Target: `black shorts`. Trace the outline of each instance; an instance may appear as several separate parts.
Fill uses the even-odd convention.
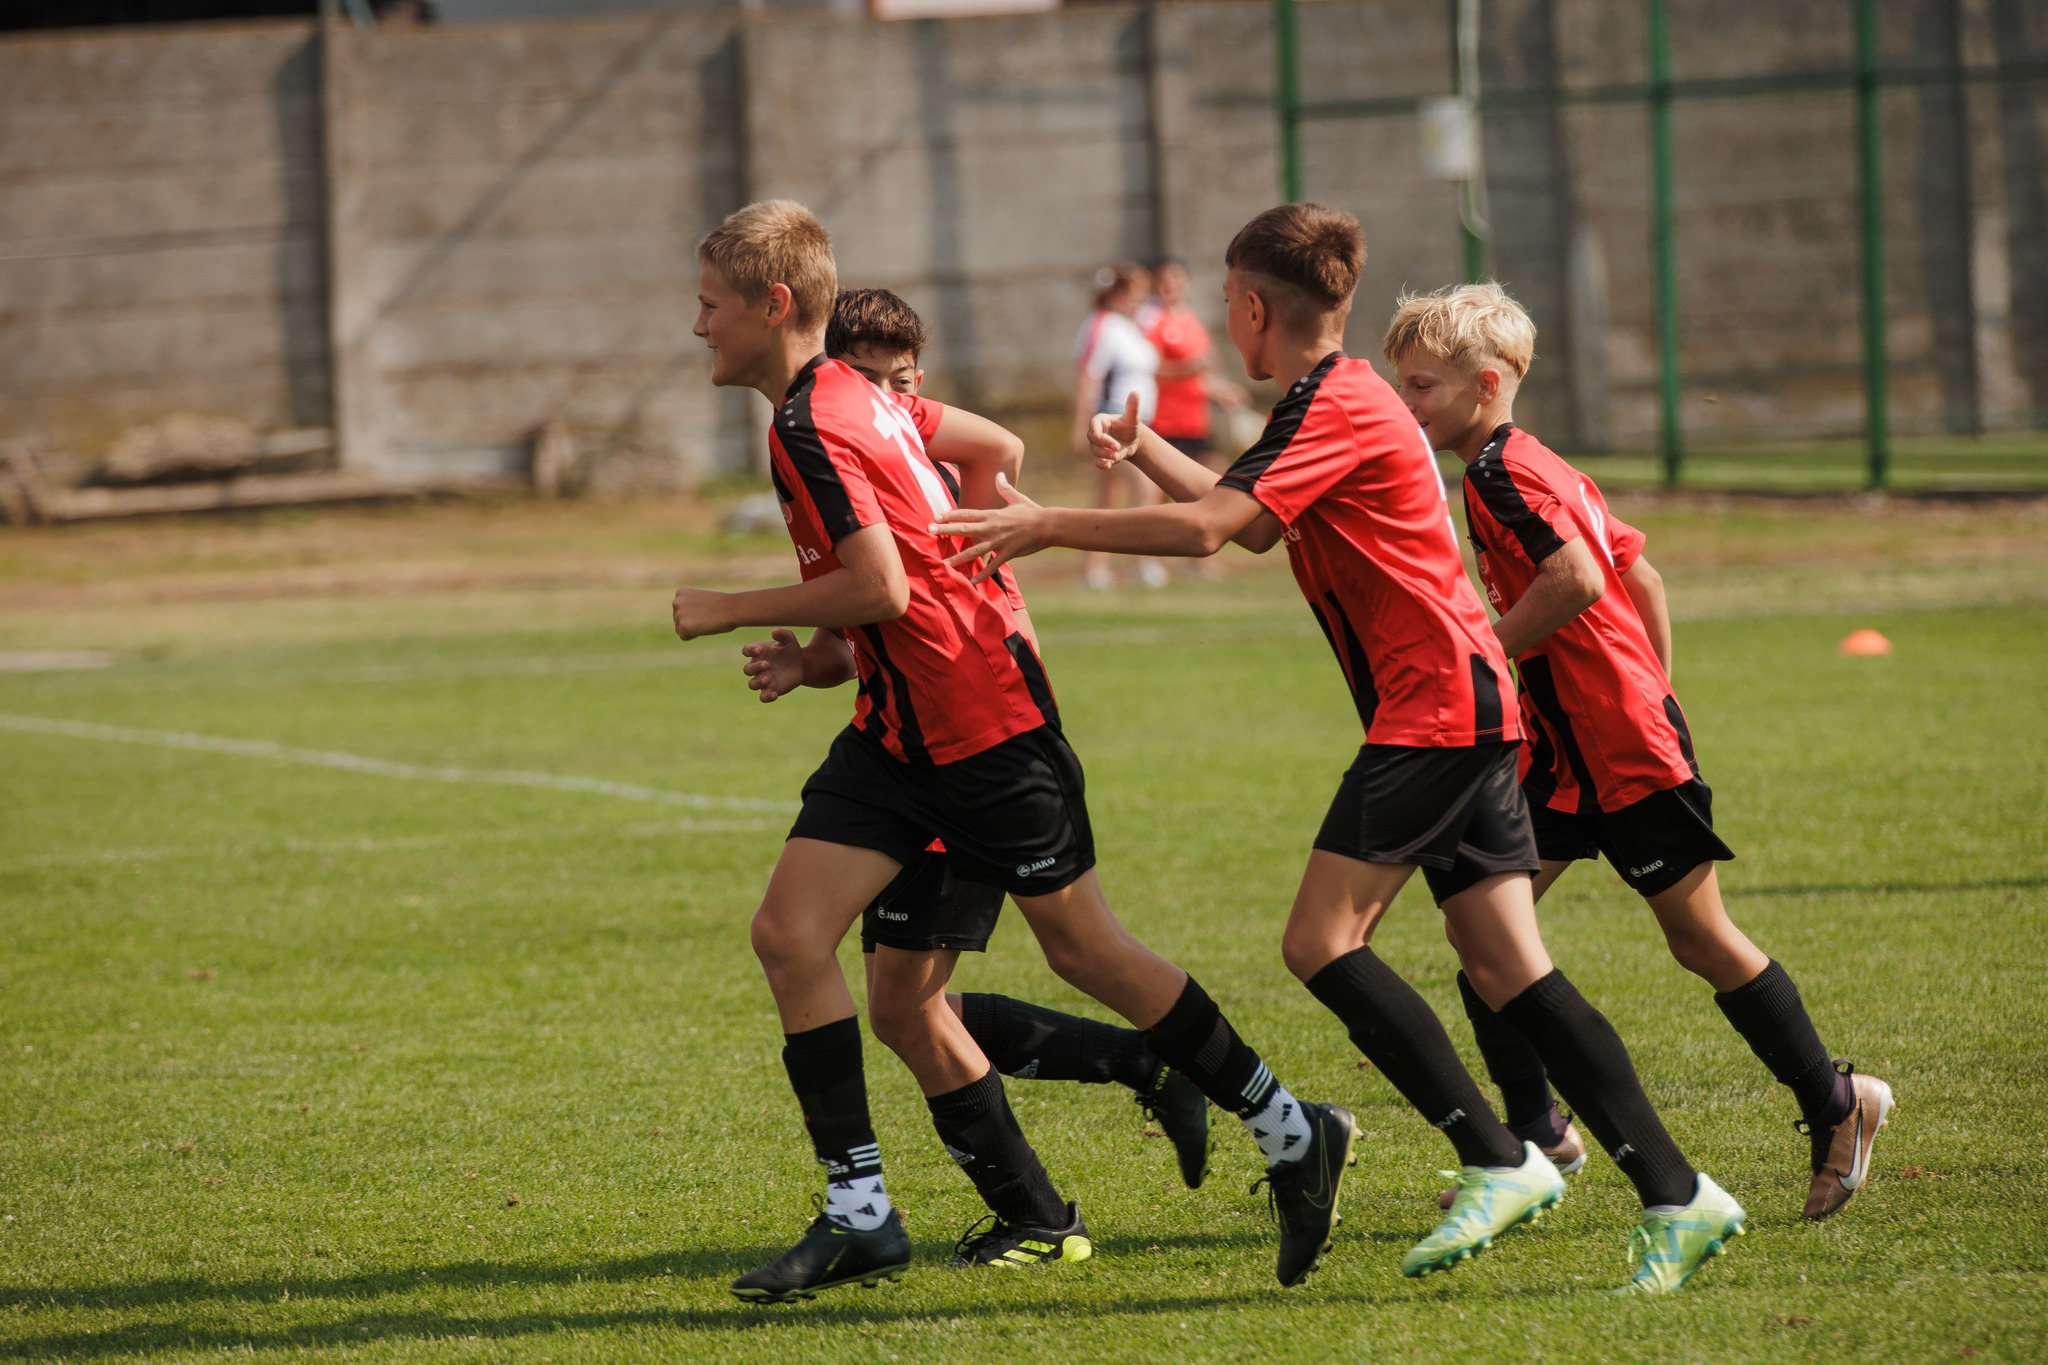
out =
[[[861,942],[864,953],[883,945],[915,953],[940,950],[985,951],[999,918],[1005,897],[1001,888],[965,880],[953,874],[947,852],[929,849],[903,871],[863,913]]]
[[[1531,811],[1539,854],[1545,861],[1570,861],[1604,855],[1632,890],[1645,897],[1654,896],[1680,882],[1703,862],[1732,860],[1735,855],[1713,829],[1711,788],[1696,778],[1680,786],[1661,791],[1614,812],[1563,812],[1533,803]]]
[[[1488,743],[1475,746],[1438,748],[1366,744],[1345,774],[1314,843],[1314,848],[1367,862],[1420,865],[1437,905],[1490,876],[1505,872],[1536,872],[1539,858],[1526,800],[1516,779],[1517,744]]]
[[[943,841],[951,875],[1018,896],[1045,895],[1065,888],[1095,866],[1095,854],[1080,762],[1057,728],[1046,726],[1018,735],[976,755],[948,764],[912,765],[893,758],[865,731],[849,726],[836,737],[823,763],[804,785],[801,809],[789,835],[881,851],[908,869],[918,864],[935,838]]]
[[[1178,452],[1200,461],[1206,460],[1216,452],[1212,437],[1205,436],[1166,436],[1162,438]]]

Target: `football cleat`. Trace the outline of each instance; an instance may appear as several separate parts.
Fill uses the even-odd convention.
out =
[[[1206,1175],[1212,1144],[1212,1133],[1208,1099],[1185,1075],[1163,1065],[1150,1089],[1136,1094],[1136,1103],[1155,1121],[1173,1144],[1183,1182],[1190,1189],[1199,1189]]]
[[[884,1280],[898,1281],[911,1262],[911,1245],[897,1212],[892,1208],[882,1226],[863,1232],[833,1221],[821,1212],[813,1221],[802,1239],[775,1261],[741,1277],[730,1286],[734,1296],[748,1303],[773,1304],[810,1299],[820,1291],[856,1282],[872,1288]]]
[[[1008,1269],[1057,1262],[1082,1262],[1092,1257],[1092,1242],[1076,1205],[1070,1201],[1066,1207],[1070,1220],[1062,1227],[1006,1221],[994,1214],[985,1215],[962,1235],[947,1266],[955,1269],[983,1266]]]
[[[1534,1142],[1523,1142],[1524,1164],[1512,1170],[1498,1171],[1471,1165],[1454,1174],[1457,1184],[1451,1206],[1438,1226],[1403,1256],[1400,1269],[1403,1276],[1418,1277],[1431,1272],[1450,1269],[1488,1249],[1499,1236],[1518,1224],[1533,1222],[1562,1199],[1567,1188],[1561,1175]]]
[[[1631,1233],[1630,1258],[1635,1268],[1631,1282],[1615,1293],[1658,1296],[1678,1291],[1707,1260],[1721,1253],[1729,1240],[1745,1233],[1745,1211],[1705,1174],[1699,1174],[1693,1200],[1675,1213],[1662,1214],[1645,1209],[1638,1227]]]
[[[1264,1183],[1280,1226],[1280,1245],[1275,1273],[1283,1287],[1299,1284],[1319,1265],[1322,1254],[1331,1247],[1331,1232],[1340,1220],[1337,1203],[1346,1169],[1355,1163],[1356,1123],[1348,1109],[1303,1102],[1303,1111],[1310,1128],[1310,1141],[1299,1159],[1269,1167],[1265,1176],[1250,1187],[1254,1192]]]
[[[1835,1066],[1850,1078],[1855,1102],[1850,1114],[1830,1129],[1818,1130],[1801,1119],[1794,1124],[1812,1140],[1812,1177],[1803,1211],[1807,1219],[1822,1220],[1839,1211],[1864,1184],[1869,1176],[1871,1148],[1894,1106],[1892,1089],[1882,1080],[1854,1073],[1852,1063],[1837,1061]]]
[[[1509,1131],[1517,1140],[1534,1143],[1562,1176],[1573,1176],[1585,1167],[1588,1151],[1583,1138],[1569,1116],[1559,1114],[1554,1104],[1550,1113],[1530,1123],[1518,1126],[1509,1124]],[[1448,1211],[1455,1200],[1459,1189],[1454,1185],[1440,1192],[1439,1207]],[[1557,1131],[1558,1124],[1562,1124],[1563,1136],[1547,1146],[1543,1140]]]

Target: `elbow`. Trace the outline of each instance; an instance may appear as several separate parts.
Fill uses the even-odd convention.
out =
[[[1582,612],[1601,600],[1605,594],[1605,583],[1600,579],[1595,578],[1588,580],[1582,580],[1576,585],[1579,589],[1577,611]]]
[[[1200,525],[1194,548],[1200,557],[1215,556],[1232,538],[1227,531],[1211,522]]]
[[[899,577],[881,587],[877,594],[875,621],[879,622],[898,619],[907,612],[910,601],[910,592],[907,580]]]

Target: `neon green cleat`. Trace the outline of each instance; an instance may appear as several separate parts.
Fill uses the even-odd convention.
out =
[[[1567,1186],[1555,1167],[1533,1143],[1524,1142],[1524,1165],[1509,1172],[1469,1166],[1456,1174],[1457,1190],[1448,1212],[1436,1229],[1402,1258],[1402,1275],[1415,1278],[1436,1270],[1447,1270],[1487,1249],[1497,1237],[1515,1225],[1534,1221],[1563,1198]]]
[[[1630,1258],[1635,1267],[1631,1282],[1616,1293],[1654,1295],[1673,1293],[1684,1286],[1706,1260],[1723,1252],[1727,1241],[1745,1232],[1746,1213],[1737,1202],[1703,1173],[1698,1176],[1694,1199],[1674,1214],[1660,1214],[1646,1210],[1638,1227],[1631,1233]]]

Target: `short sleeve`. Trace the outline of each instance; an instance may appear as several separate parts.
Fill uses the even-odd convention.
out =
[[[786,403],[775,417],[776,431],[785,452],[817,514],[825,534],[833,544],[852,532],[884,521],[878,496],[868,475],[861,452],[847,438],[847,434],[821,429],[815,418],[809,391]]]
[[[1466,482],[1471,501],[1477,501],[1500,533],[1486,538],[1505,542],[1487,547],[1497,553],[1515,549],[1533,566],[1539,564],[1580,534],[1576,523],[1554,491],[1524,468],[1510,464],[1493,451],[1485,451],[1467,470]]]
[[[1609,554],[1616,572],[1626,573],[1639,559],[1646,545],[1647,537],[1642,531],[1613,517],[1610,511],[1606,522]]]
[[[944,414],[945,405],[912,394],[892,394],[894,401],[906,411],[915,426],[922,441],[928,446],[936,433]]]
[[[1290,524],[1359,463],[1359,451],[1343,407],[1335,401],[1317,402],[1319,383],[1297,385],[1276,405],[1261,436],[1226,472],[1219,484],[1251,495],[1285,524]]]

